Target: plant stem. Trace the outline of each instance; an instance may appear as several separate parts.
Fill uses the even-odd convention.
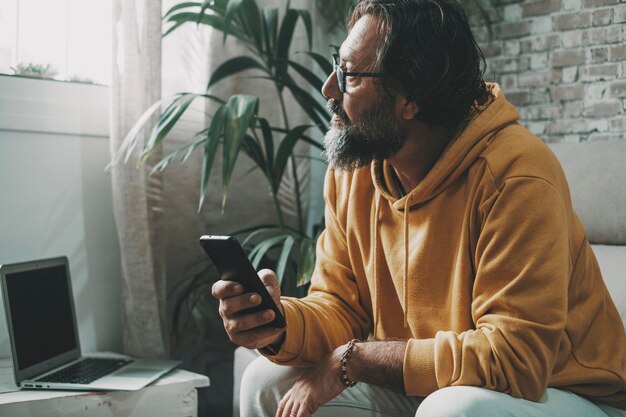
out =
[[[290,157],[291,167],[293,172],[295,185],[296,199],[297,208],[298,212],[299,228],[300,233],[303,234],[305,233],[303,221],[302,207],[301,200],[301,196],[297,166],[293,152],[292,152]]]
[[[280,202],[277,197],[277,194],[278,190],[275,190],[273,186],[271,184],[271,178],[270,180],[270,187],[272,194],[277,213],[279,224],[281,228],[284,228],[285,226],[282,210],[280,203]],[[260,142],[255,128],[251,128],[254,137],[257,142]]]
[[[286,130],[289,131],[289,123],[284,100],[282,93],[278,88],[278,85],[277,88],[279,100],[281,107],[282,112]]]
[[[301,194],[298,174],[297,171],[297,166],[295,161],[295,157],[293,152],[291,152],[290,159],[292,172],[294,177],[297,209],[299,230],[301,234],[305,234],[304,225],[303,215],[302,211]],[[278,90],[278,94],[285,125],[285,129],[289,130],[289,124],[284,99],[280,90]]]
[[[280,227],[284,229],[285,225],[281,208],[280,209],[280,204],[277,195],[277,190],[272,189],[272,195],[277,211],[279,223]]]

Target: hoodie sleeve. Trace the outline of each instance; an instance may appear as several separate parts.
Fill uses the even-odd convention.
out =
[[[326,175],[324,188],[325,208],[325,228],[318,240],[316,250],[316,263],[308,296],[301,299],[282,297],[287,323],[285,339],[278,353],[274,356],[265,350],[260,351],[275,363],[293,366],[307,366],[317,363],[328,353],[337,347],[353,338],[364,338],[370,330],[371,321],[366,311],[360,302],[359,292],[352,268],[346,244],[345,231],[338,221],[334,170],[329,169]]]
[[[483,387],[538,402],[544,393],[555,362],[556,354],[566,322],[568,289],[572,259],[569,245],[568,218],[564,195],[542,178],[516,177],[505,180],[497,191],[480,206],[478,225],[480,229],[474,253],[475,276],[471,311],[475,329],[463,332],[439,331],[433,339],[411,339],[407,345],[404,364],[404,382],[407,395],[426,396],[438,388],[462,385]]]

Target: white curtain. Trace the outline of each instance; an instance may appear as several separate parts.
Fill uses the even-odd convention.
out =
[[[163,238],[160,225],[161,219],[162,184],[160,176],[148,176],[149,165],[138,165],[133,163],[115,165],[112,169],[113,199],[116,224],[120,243],[122,267],[122,305],[123,343],[125,354],[146,357],[163,357],[167,355],[167,347],[165,311],[165,293],[166,289]],[[113,0],[113,73],[111,91],[111,135],[110,139],[112,155],[117,152],[125,136],[146,108],[159,99],[161,94],[161,0]]]

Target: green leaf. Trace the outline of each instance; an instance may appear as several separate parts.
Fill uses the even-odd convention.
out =
[[[182,115],[193,101],[197,98],[209,99],[218,102],[223,102],[222,100],[214,96],[206,94],[180,93],[169,105],[160,117],[153,129],[149,138],[143,148],[140,159],[144,163],[154,150],[164,139],[178,121]]]
[[[198,147],[206,140],[207,140],[206,136],[209,130],[208,128],[197,133],[194,137],[201,136],[202,136],[202,138],[197,140],[188,148],[186,154],[181,157],[180,162],[181,164],[186,162],[189,158],[190,157],[192,152]]]
[[[135,147],[139,137],[139,135],[145,127],[147,122],[156,110],[161,108],[164,103],[169,103],[178,99],[183,93],[179,93],[158,101],[152,104],[140,117],[127,134],[121,144],[112,161],[109,165],[109,167],[118,163],[121,159],[123,154],[125,154],[124,163],[127,163]]]
[[[328,121],[330,119],[330,115],[326,109],[319,102],[315,100],[309,92],[297,86],[295,82],[291,77],[287,76],[286,83],[295,99],[303,110],[315,123],[321,133],[325,134],[327,129]],[[280,85],[280,81],[276,77],[259,76],[249,78],[255,78],[271,80]],[[316,143],[315,141],[311,141],[312,145]]]
[[[198,213],[201,210],[206,194],[207,187],[210,179],[210,174],[220,138],[224,130],[226,124],[229,111],[226,103],[218,108],[211,122],[207,135],[203,162],[201,186],[200,199],[198,207]]]
[[[155,149],[164,139],[197,96],[189,94],[190,95],[184,95],[174,102],[172,104],[163,115],[153,130],[149,139],[145,145],[140,158],[142,162],[146,161]]]
[[[157,163],[153,166],[148,175],[153,175],[158,172],[161,172],[168,167],[171,162],[180,152],[181,151],[177,150],[173,152],[172,152],[165,157],[163,158]]]
[[[248,233],[244,240],[242,242],[242,247],[245,247],[251,240],[264,233],[272,233],[276,234],[278,232],[284,233],[284,229],[274,225],[270,226],[259,225],[251,228],[240,231],[235,232],[232,234],[237,234]]]
[[[328,121],[330,116],[324,107],[318,102],[306,91],[297,86],[293,81],[287,83],[287,85],[294,98],[305,112],[314,122],[318,128],[323,133],[325,133]]]
[[[198,2],[185,2],[174,5],[170,8],[163,17],[163,21],[172,15],[177,11],[183,9],[193,7],[200,7],[202,3]]]
[[[324,150],[324,145],[313,139],[305,135],[304,134],[301,138],[304,142],[322,151]]]
[[[285,239],[283,245],[280,255],[278,259],[276,270],[276,274],[278,278],[280,284],[282,284],[287,263],[289,259],[290,254],[295,242],[295,240],[292,236],[288,235]]]
[[[308,91],[298,86],[298,85],[290,76],[287,80],[286,85],[294,97],[301,97],[306,105],[315,110],[319,115],[325,119],[330,119],[330,114],[328,110],[322,105],[317,97],[321,97],[321,93],[317,94],[316,91],[315,97]]]
[[[177,29],[185,23],[188,21],[184,20],[179,20],[181,21],[176,21],[174,25],[170,26],[163,34],[162,36],[165,37]]]
[[[213,8],[214,10],[222,15],[224,15],[226,11],[226,9],[230,0],[214,0]]]
[[[329,75],[333,72],[333,67],[331,62],[329,58],[322,55],[318,53],[312,52],[304,52],[304,53],[312,58],[322,70],[323,74],[327,74]]]
[[[298,18],[298,12],[292,9],[288,9],[286,13],[281,24],[278,39],[276,51],[276,58],[279,60],[286,60],[288,56],[289,48],[290,48],[296,23]]]
[[[288,9],[281,23],[277,43],[274,51],[276,60],[275,67],[275,75],[279,90],[282,91],[283,86],[283,82],[287,77],[287,62],[289,50],[293,37],[294,28],[298,18],[298,13],[292,9]]]
[[[278,245],[280,242],[285,240],[289,235],[281,234],[282,235],[275,236],[265,239],[256,245],[250,252],[248,256],[251,260],[251,262],[256,269],[259,265],[262,259],[270,249]]]
[[[298,63],[291,60],[287,60],[288,64],[297,71],[299,75],[303,78],[317,91],[321,91],[324,82],[311,71]]]
[[[224,34],[223,40],[225,43],[232,22],[235,17],[235,15],[243,3],[250,0],[230,0],[227,5],[226,12],[224,18],[224,26],[222,30]]]
[[[191,143],[179,147],[161,159],[158,163],[154,165],[149,174],[152,175],[157,172],[161,172],[168,167],[173,160],[181,153],[186,150],[186,155],[188,155],[199,146],[203,144],[207,139],[203,137]],[[186,160],[187,156],[181,159],[181,163]]]
[[[224,208],[228,192],[228,188],[230,181],[241,146],[246,131],[250,125],[253,117],[257,110],[259,100],[258,97],[246,95],[234,95],[227,101],[228,114],[224,131],[223,160],[222,182],[223,190],[222,211]]]
[[[308,10],[304,9],[295,9],[304,23],[306,29],[308,42],[308,47],[310,51],[312,48],[312,21],[311,16]]]
[[[271,178],[271,177],[268,171],[269,166],[268,165],[260,145],[254,138],[249,135],[246,135],[242,143],[242,147],[245,153],[254,161],[258,168],[262,170],[264,174],[267,178]],[[247,174],[254,171],[254,167],[246,173]]]
[[[315,240],[310,238],[303,238],[300,243],[298,262],[297,282],[297,286],[305,285],[309,283],[315,266]]]
[[[164,125],[166,125],[169,120],[171,120],[172,116],[180,106],[181,100],[188,100],[189,95],[183,94],[183,95],[168,105],[162,113],[153,129],[154,130],[162,129]],[[144,148],[149,144],[144,144]]]
[[[188,22],[203,24],[214,28],[224,33],[225,27],[224,19],[222,16],[209,14],[201,15],[196,12],[180,12],[169,17],[166,23],[173,23],[173,26],[167,29],[163,36],[165,37],[182,25]],[[229,34],[246,44],[250,44],[250,40],[246,36],[238,27],[229,27]]]
[[[316,148],[323,151],[325,149],[324,148],[323,144],[312,138],[308,136],[304,135],[301,136],[301,137],[303,141]],[[289,132],[287,129],[275,127],[271,127],[271,130],[274,131],[283,133],[287,133]]]
[[[211,76],[207,86],[207,90],[219,81],[225,78],[245,70],[255,68],[260,69],[265,72],[268,72],[261,63],[250,57],[246,56],[239,56],[228,60],[223,63],[215,70]]]
[[[202,18],[205,14],[206,9],[210,7],[212,2],[212,0],[204,0],[201,6],[200,11],[198,14],[198,18],[196,22],[198,26],[201,22]]]
[[[266,53],[269,56],[273,55],[273,51],[277,40],[277,32],[278,28],[277,24],[278,16],[278,8],[267,8],[263,10],[264,24],[263,26],[264,30]]]
[[[294,128],[283,138],[277,152],[274,167],[274,181],[277,181],[276,188],[277,189],[283,176],[286,165],[296,143],[301,137],[302,133],[310,127],[309,125],[302,125]]]
[[[273,178],[274,156],[274,141],[272,131],[268,121],[266,119],[258,117],[258,120],[261,128],[261,132],[263,137],[264,142],[265,156],[269,170],[268,169],[268,174]]]
[[[256,47],[256,52],[260,54],[263,52],[262,25],[263,24],[260,11],[257,5],[256,1],[244,1],[240,7],[239,12],[242,26],[247,35],[254,43]]]

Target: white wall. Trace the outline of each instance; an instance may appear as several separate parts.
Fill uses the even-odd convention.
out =
[[[4,76],[0,76],[0,264],[64,255],[69,257],[82,351],[121,350],[121,319],[120,312],[121,270],[117,238],[112,209],[111,182],[105,168],[109,160],[108,119],[108,87]],[[10,356],[10,349],[3,307],[0,313],[0,356]]]

